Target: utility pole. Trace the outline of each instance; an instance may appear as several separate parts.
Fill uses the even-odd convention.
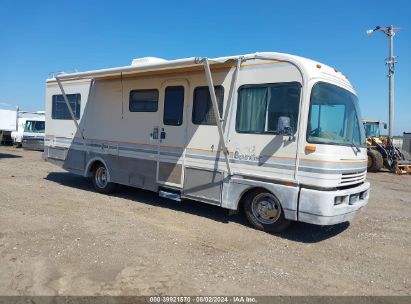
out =
[[[389,56],[386,62],[388,68],[389,88],[389,117],[388,136],[391,142],[393,137],[394,117],[394,72],[395,66],[394,45],[394,41],[395,32],[401,29],[392,26],[386,27],[377,26],[373,29],[366,32],[370,37],[375,31],[379,30],[383,32],[389,39]]]
[[[395,34],[392,26],[391,25],[388,29],[389,45],[389,57],[387,63],[388,67],[389,89],[389,125],[388,136],[392,141],[393,135],[394,112],[394,70],[395,64],[393,39]]]

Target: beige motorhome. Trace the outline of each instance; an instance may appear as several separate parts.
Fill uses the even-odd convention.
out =
[[[57,75],[46,82],[46,130],[44,158],[61,166],[71,172],[91,177],[97,191],[107,193],[115,189],[116,184],[123,184],[158,192],[161,196],[177,200],[192,199],[236,211],[243,210],[251,224],[259,230],[278,231],[285,229],[292,220],[322,225],[329,225],[351,220],[368,201],[370,184],[366,181],[367,156],[357,97],[353,88],[345,76],[334,68],[301,57],[279,53],[256,53],[247,55],[216,58],[189,58],[169,61],[151,57],[134,60],[130,66],[85,72]]]

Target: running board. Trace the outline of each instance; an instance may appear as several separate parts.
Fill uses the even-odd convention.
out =
[[[174,191],[169,189],[163,189],[159,191],[159,196],[165,198],[180,202],[181,200],[181,196],[179,192],[178,191]]]

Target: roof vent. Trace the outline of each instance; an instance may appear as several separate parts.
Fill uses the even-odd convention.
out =
[[[142,66],[149,65],[153,64],[166,62],[167,60],[161,58],[153,57],[144,57],[140,58],[137,58],[133,59],[131,65],[134,66]]]

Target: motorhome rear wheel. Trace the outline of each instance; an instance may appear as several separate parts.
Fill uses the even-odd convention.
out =
[[[109,194],[115,191],[117,187],[117,184],[110,182],[109,181],[109,176],[107,168],[102,164],[98,164],[93,168],[92,175],[93,185],[97,192],[107,194]]]

